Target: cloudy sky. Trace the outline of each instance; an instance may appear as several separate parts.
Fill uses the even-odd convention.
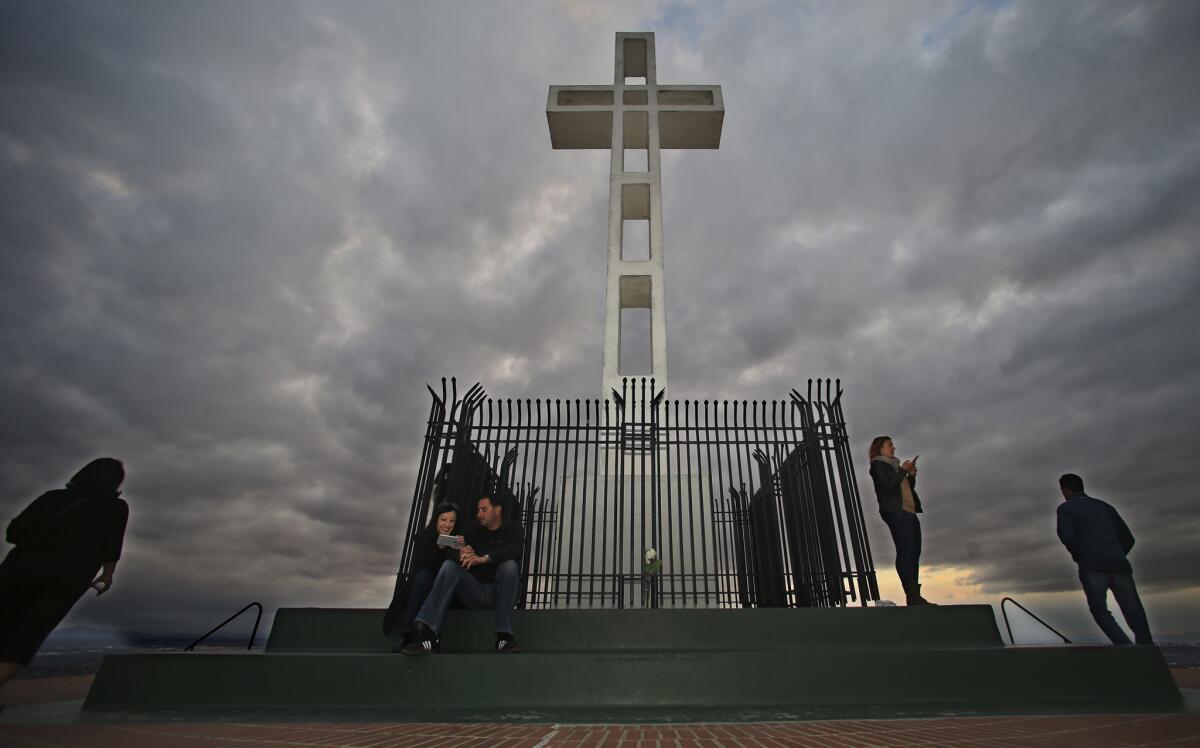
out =
[[[720,150],[664,153],[663,196],[671,396],[779,398],[812,376],[841,377],[857,452],[878,432],[894,435],[901,456],[921,453],[927,596],[945,602],[993,602],[1011,593],[1078,636],[1094,635],[1070,560],[1053,535],[1058,474],[1072,470],[1123,512],[1139,541],[1131,557],[1157,634],[1200,636],[1195,426],[1200,419],[1200,142],[1200,4],[1188,2],[552,3],[17,2],[0,4],[0,512],[4,521],[96,455],[125,459],[132,518],[113,592],[79,605],[69,622],[127,629],[201,631],[244,604],[383,606],[390,592],[429,400],[423,384],[451,374],[502,396],[594,396],[600,387],[608,190],[606,151],[552,151],[544,112],[549,84],[610,84],[615,31],[656,31],[659,82],[721,84],[727,110]],[[900,596],[885,529],[864,484],[871,536],[885,597]]]

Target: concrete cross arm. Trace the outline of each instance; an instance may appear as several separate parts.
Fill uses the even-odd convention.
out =
[[[553,149],[612,149],[614,123],[619,112],[626,127],[624,142],[626,148],[648,148],[649,129],[646,124],[648,117],[658,116],[659,148],[670,149],[719,149],[724,112],[721,88],[715,85],[598,86],[550,86],[547,107],[547,116]],[[643,111],[648,116],[636,116]]]

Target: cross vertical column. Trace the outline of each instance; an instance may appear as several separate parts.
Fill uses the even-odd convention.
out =
[[[662,249],[661,183],[661,162],[658,132],[656,76],[653,33],[617,33],[616,38],[614,81],[614,111],[610,168],[610,186],[605,339],[603,366],[603,394],[621,390],[621,378],[630,374],[654,377],[657,387],[666,388],[667,372],[664,273],[665,267]],[[621,360],[621,316],[623,309],[648,309],[650,313],[651,371],[630,372]],[[644,220],[648,222],[648,258],[632,259],[622,256],[626,221]],[[626,148],[646,150],[645,171],[629,171],[635,164],[625,164]],[[626,84],[626,78],[645,78],[644,84]]]
[[[657,85],[654,34],[650,32],[617,32],[613,86],[551,86],[547,103],[547,117],[553,149],[611,148],[610,173],[609,229],[602,398],[621,387],[622,376],[653,376],[659,389],[667,387],[667,368],[663,236],[661,206],[661,148],[718,149],[725,110],[719,85]],[[621,360],[621,310],[641,308],[650,310],[651,371],[629,372]],[[636,256],[622,256],[623,234],[628,221],[646,221],[647,250]],[[645,170],[624,161],[626,152],[631,148],[645,151]],[[644,78],[644,82],[626,83],[628,78]]]

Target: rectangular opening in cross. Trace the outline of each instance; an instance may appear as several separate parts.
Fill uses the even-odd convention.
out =
[[[640,219],[650,220],[650,185],[646,183],[632,183],[621,185],[621,216],[623,220]]]
[[[650,257],[650,228],[649,221],[644,219],[622,221],[621,246],[621,259],[625,261],[648,261]]]
[[[612,106],[614,101],[614,95],[611,89],[580,90],[576,89],[566,89],[558,91],[557,103],[561,106]]]
[[[649,134],[649,117],[647,111],[625,111],[622,116],[623,128],[623,143],[625,148],[648,148]]]
[[[651,277],[647,275],[621,275],[619,281],[619,305],[622,310],[641,308],[649,309],[651,305]]]
[[[706,105],[711,107],[714,103],[714,98],[711,90],[658,89],[657,99],[660,106],[699,106]]]
[[[624,105],[630,105],[635,106],[648,104],[648,99],[647,90],[627,90],[623,92],[623,101]]]
[[[642,148],[625,148],[623,155],[623,171],[631,173],[639,173],[648,171],[648,149]]]
[[[620,318],[618,374],[622,376],[645,376],[653,373],[653,356],[651,334],[651,310],[643,308],[622,309]]]
[[[645,78],[648,74],[648,46],[646,38],[626,37],[623,41],[622,49],[623,55],[623,76],[628,84],[630,78]]]

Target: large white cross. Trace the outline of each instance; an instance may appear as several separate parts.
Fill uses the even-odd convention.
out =
[[[651,319],[651,371],[636,374],[655,377],[657,389],[667,386],[667,371],[661,195],[661,148],[719,148],[724,112],[721,88],[714,85],[657,85],[654,33],[616,33],[614,86],[550,86],[547,115],[553,149],[611,149],[608,260],[603,382],[602,397],[621,388],[621,377],[628,375],[620,360],[621,309],[649,308]],[[648,221],[648,258],[630,259],[622,256],[622,239],[626,221]],[[627,148],[631,156],[638,150],[645,150],[644,159],[626,161]]]

